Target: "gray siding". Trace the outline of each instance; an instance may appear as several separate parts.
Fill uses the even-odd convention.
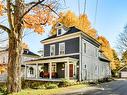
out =
[[[78,53],[79,53],[79,38],[75,38],[71,39],[63,41],[50,44],[48,44],[44,45],[44,57],[50,56],[50,45],[55,44],[55,55],[58,55],[59,53],[59,43],[64,42],[65,42],[65,54]]]

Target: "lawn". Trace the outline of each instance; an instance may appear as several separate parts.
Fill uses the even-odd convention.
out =
[[[45,90],[39,89],[36,90],[32,89],[26,89],[21,91],[21,92],[14,94],[9,94],[12,95],[48,95],[57,94],[61,94],[65,92],[70,92],[70,91],[82,89],[88,87],[88,85],[82,84],[78,85],[76,85],[72,86],[59,88],[55,89],[49,89]]]

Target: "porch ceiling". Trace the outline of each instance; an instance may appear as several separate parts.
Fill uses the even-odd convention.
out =
[[[74,58],[69,57],[65,57],[63,58],[59,58],[49,59],[51,58],[47,59],[38,59],[25,62],[25,64],[40,64],[49,63],[62,62],[69,62],[69,63],[73,62],[77,62],[79,60]]]

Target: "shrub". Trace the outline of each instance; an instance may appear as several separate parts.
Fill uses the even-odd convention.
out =
[[[0,83],[0,92],[4,93],[3,94],[3,95],[7,95],[7,88],[5,83]]]
[[[60,87],[64,87],[76,85],[77,83],[78,82],[68,80],[66,79],[62,79],[62,80],[59,85]]]
[[[49,83],[45,85],[46,89],[51,89],[58,88],[58,85],[53,83]]]

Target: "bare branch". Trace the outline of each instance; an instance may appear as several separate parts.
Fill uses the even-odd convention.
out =
[[[45,1],[43,0],[39,0],[38,2],[34,2],[36,3],[28,9],[21,17],[20,19],[22,19],[26,14],[30,12],[30,10],[31,10],[35,7]],[[32,2],[29,4],[34,4]]]
[[[12,32],[11,31],[10,29],[5,26],[0,24],[0,29],[1,29],[7,32],[8,33]]]

